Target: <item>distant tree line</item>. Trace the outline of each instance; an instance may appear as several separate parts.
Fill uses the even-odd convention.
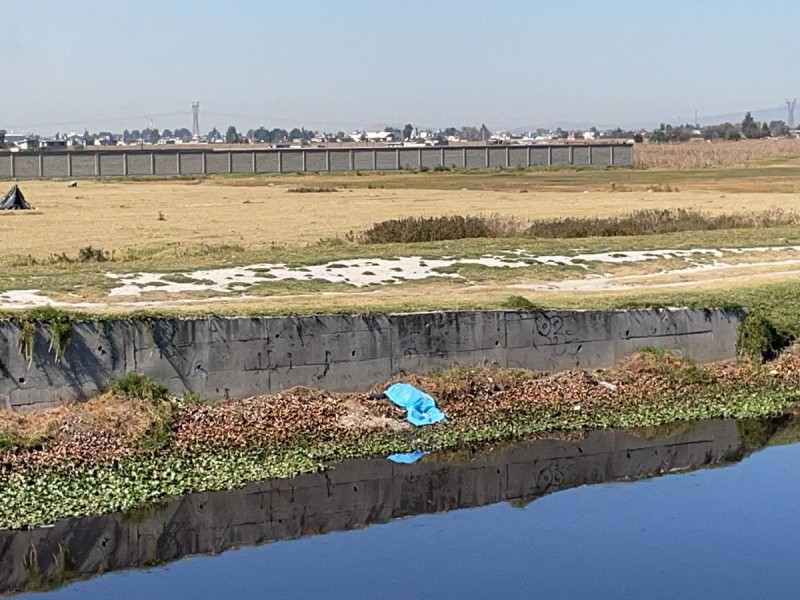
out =
[[[790,134],[785,121],[757,122],[748,111],[741,123],[724,123],[701,127],[695,124],[675,125],[663,123],[649,134],[639,131],[618,129],[606,132],[606,136],[619,139],[632,139],[637,142],[643,142],[645,136],[653,143],[681,142],[699,138],[707,140],[724,140],[755,139],[771,137],[784,137]],[[303,127],[288,129],[261,127],[248,129],[246,133],[240,133],[235,126],[231,125],[222,133],[215,127],[204,136],[208,142],[224,142],[230,144],[261,143],[268,144],[291,143],[307,143],[317,139],[343,141],[351,139],[351,135],[342,131],[332,132],[321,132]],[[85,129],[82,137],[86,144],[91,145],[97,140],[120,140],[126,144],[137,143],[155,144],[166,139],[188,142],[193,138],[192,132],[184,127],[169,130],[153,128],[126,130],[121,135],[107,131],[92,133]],[[445,144],[448,139],[456,138],[465,141],[488,141],[493,134],[484,123],[479,127],[448,127],[437,131],[432,137]],[[386,127],[383,132],[392,133],[397,140],[412,141],[421,137],[420,130],[407,122],[402,128]],[[561,128],[553,130],[538,129],[530,134],[545,138],[568,139],[572,132]],[[6,130],[0,129],[0,148],[5,145]],[[597,129],[593,127],[587,131],[598,134]],[[432,139],[429,133],[425,139]]]
[[[759,139],[773,137],[786,137],[790,131],[785,122],[781,120],[772,121],[768,123],[755,121],[750,112],[747,112],[742,122],[735,124],[728,122],[715,125],[700,127],[690,124],[674,126],[662,123],[659,128],[653,131],[648,137],[651,142],[659,143],[687,141],[693,138],[701,138],[708,141],[721,140]]]

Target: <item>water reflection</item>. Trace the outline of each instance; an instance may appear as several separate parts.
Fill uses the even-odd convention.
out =
[[[0,532],[0,592],[42,588],[109,571],[162,564],[194,554],[216,554],[232,548],[368,526],[403,517],[509,501],[520,506],[547,494],[580,485],[650,477],[674,470],[694,469],[741,459],[747,449],[775,430],[772,426],[744,427],[731,419],[679,424],[660,431],[597,430],[576,441],[542,440],[462,452],[428,456],[414,465],[398,465],[382,459],[348,461],[325,473],[304,475],[290,480],[275,480],[250,485],[235,491],[187,495],[172,502],[131,513],[65,520],[50,528],[15,532]]]

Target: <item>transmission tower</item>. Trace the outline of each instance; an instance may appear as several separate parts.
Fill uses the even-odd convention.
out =
[[[796,98],[791,101],[787,99],[786,104],[785,102],[788,112],[788,119],[787,124],[789,128],[794,128],[795,124],[794,113],[797,100]]]
[[[200,102],[192,102],[193,123],[192,130],[192,134],[194,138],[199,138],[200,134],[199,117],[199,112]]]

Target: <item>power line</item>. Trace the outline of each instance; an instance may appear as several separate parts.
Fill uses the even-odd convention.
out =
[[[87,119],[76,118],[69,121],[55,122],[34,124],[14,125],[10,126],[12,130],[33,129],[41,129],[51,127],[59,127],[72,126],[79,122],[91,122],[94,126],[95,124],[125,122],[138,121],[147,119],[166,118],[182,116],[188,116],[188,112],[180,112],[156,114],[151,114],[140,116],[128,116],[115,118],[95,119],[91,118]]]

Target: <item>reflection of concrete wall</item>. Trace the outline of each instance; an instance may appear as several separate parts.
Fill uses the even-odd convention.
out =
[[[633,164],[633,146],[625,144],[594,144],[590,146],[537,145],[401,148],[388,147],[340,149],[267,149],[219,151],[170,147],[169,150],[83,151],[32,153],[0,153],[0,178],[74,177],[159,175],[164,176],[223,173],[259,173],[390,170],[401,168],[479,168],[496,167],[505,168],[571,164],[605,166]]]
[[[703,362],[733,359],[740,315],[722,310],[679,309],[628,311],[465,311],[368,316],[337,316],[257,318],[210,318],[135,320],[75,323],[63,359],[56,361],[47,326],[38,326],[31,365],[19,350],[19,327],[8,321],[0,321],[0,398],[6,406],[19,410],[51,406],[96,395],[106,384],[130,371],[143,373],[179,392],[189,389],[207,398],[241,397],[280,391],[296,385],[312,386],[335,391],[364,391],[399,373],[423,373],[436,369],[487,362],[501,366],[553,371],[575,368],[607,368],[646,345],[675,350]]]
[[[465,458],[428,457],[412,466],[399,466],[383,459],[349,461],[328,472],[250,485],[235,491],[188,495],[139,519],[117,515],[63,521],[48,529],[0,533],[0,593],[31,584],[31,560],[46,582],[60,579],[65,559],[75,577],[133,567],[153,565],[195,554],[218,553],[226,549],[341,530],[348,530],[407,516],[484,505],[517,498],[530,499],[580,485],[653,476],[673,470],[693,469],[740,458],[741,445],[735,421],[720,420],[684,425],[679,433],[648,439],[613,430],[592,432],[583,440],[575,442],[545,440],[506,446]]]

